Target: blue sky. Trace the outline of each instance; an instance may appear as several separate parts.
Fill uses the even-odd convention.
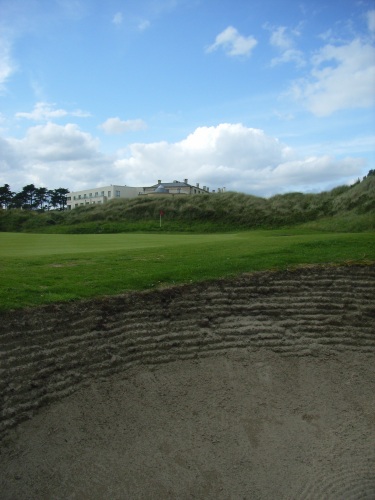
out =
[[[152,185],[159,179],[166,181],[189,179],[190,183],[266,196],[292,191],[316,192],[354,181],[374,168],[375,130],[375,3],[365,0],[320,1],[266,0],[0,0],[0,186],[7,182],[15,192],[30,183],[51,188],[66,187],[72,191],[111,184],[137,186]]]

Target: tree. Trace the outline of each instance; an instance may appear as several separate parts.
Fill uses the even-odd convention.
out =
[[[37,198],[37,189],[34,184],[30,184],[23,187],[22,192],[25,202],[23,208],[28,209],[33,209],[37,207],[36,196]]]
[[[63,211],[66,207],[67,203],[67,195],[69,192],[69,190],[65,188],[60,188],[50,191],[51,195],[51,204],[54,208],[58,208]]]
[[[49,208],[49,192],[47,188],[41,187],[42,188],[37,188],[35,192],[35,206],[41,210],[44,210],[45,208]]]
[[[61,188],[50,190],[44,187],[37,188],[34,184],[25,185],[20,192],[14,193],[10,190],[9,184],[4,184],[4,186],[0,188],[0,208],[15,208],[27,210],[49,210],[51,206],[56,209],[65,210],[67,206],[67,195],[70,191],[65,188]]]
[[[26,195],[22,190],[21,192],[15,193],[10,204],[9,203],[9,208],[20,208],[18,209],[24,208],[28,208]]]
[[[13,198],[14,194],[15,193],[11,192],[9,184],[4,184],[4,186],[0,188],[0,207],[6,208],[6,210],[9,206]]]

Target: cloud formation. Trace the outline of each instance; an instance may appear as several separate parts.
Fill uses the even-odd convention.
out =
[[[138,23],[138,29],[140,32],[144,31],[150,27],[151,23],[149,20],[144,20],[146,19],[142,20]]]
[[[294,30],[290,31],[286,26],[272,27],[265,24],[265,28],[271,30],[270,41],[271,46],[277,49],[280,55],[271,60],[271,66],[273,66],[284,63],[294,63],[298,66],[303,66],[305,63],[303,52],[295,48],[294,36],[299,36],[299,30]]]
[[[11,44],[9,40],[2,36],[0,36],[0,93],[5,89],[5,84],[9,78],[14,72],[16,70],[16,66],[12,60],[11,55]]]
[[[206,48],[206,52],[210,53],[221,48],[222,48],[227,55],[232,57],[237,56],[249,56],[254,48],[258,43],[256,39],[252,36],[244,37],[238,32],[236,28],[229,26],[223,31],[217,35],[213,44]]]
[[[184,140],[174,143],[161,142],[148,144],[134,144],[129,147],[128,157],[118,159],[115,163],[116,170],[123,173],[128,182],[137,185],[151,184],[161,178],[167,180],[191,177],[212,189],[223,188],[266,196],[273,194],[294,190],[305,191],[318,190],[339,178],[351,178],[359,175],[364,165],[363,160],[354,158],[338,159],[331,156],[310,156],[302,159],[289,147],[258,129],[248,128],[241,124],[224,123],[214,127],[199,127]]]
[[[375,10],[372,10],[367,12],[367,20],[369,32],[373,35],[375,34]]]
[[[103,182],[114,161],[100,152],[100,142],[88,133],[81,131],[77,125],[69,124],[62,126],[51,123],[30,127],[25,136],[21,139],[10,138],[6,139],[0,139],[0,185],[6,183],[10,184],[12,188],[16,190],[29,183],[34,183],[40,186],[46,186],[50,188],[64,187],[75,189],[88,183],[99,182]]]
[[[121,25],[123,21],[123,16],[121,12],[117,12],[114,16],[112,20],[112,23],[116,25]]]
[[[307,109],[317,116],[327,116],[341,109],[354,108],[366,108],[375,104],[375,47],[369,43],[357,38],[349,43],[341,45],[328,44],[323,47],[312,57],[311,64],[312,68],[309,75],[305,79],[294,82],[291,88],[291,92],[294,98],[303,103]]]
[[[69,111],[62,109],[55,109],[55,103],[37,102],[34,107],[33,112],[20,112],[16,113],[16,118],[22,118],[34,121],[48,121],[52,119],[56,119],[61,118],[68,116],[81,117],[89,117],[90,113],[79,110]]]
[[[124,121],[117,117],[113,117],[115,118],[110,118],[100,125],[100,128],[104,130],[108,134],[120,134],[125,133],[131,131],[136,131],[145,129],[147,126],[145,122],[141,119],[127,120]]]
[[[355,179],[362,174],[366,163],[359,158],[338,159],[330,155],[301,157],[291,148],[259,129],[245,127],[241,124],[224,123],[210,127],[199,127],[179,142],[132,143],[126,151],[119,151],[116,158],[101,153],[99,140],[80,130],[77,125],[69,124],[64,126],[48,123],[30,128],[23,139],[0,139],[0,185],[7,183],[15,190],[31,182],[53,188],[62,186],[74,190],[112,184],[139,186],[151,185],[159,179],[167,181],[188,179],[192,183],[199,182],[213,190],[222,188],[264,196],[290,191],[314,191],[337,185],[337,178],[343,183]]]

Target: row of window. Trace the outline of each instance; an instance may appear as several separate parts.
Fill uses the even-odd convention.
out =
[[[77,203],[75,204],[75,208],[80,207],[78,206],[90,205],[90,203],[88,202],[84,202],[86,203]],[[94,202],[96,201],[92,202],[91,204],[100,204],[103,202],[99,201]]]
[[[79,199],[93,198],[93,193],[89,193],[88,196],[85,192],[85,194],[76,196],[73,197],[74,200]],[[101,191],[99,196],[99,192],[95,192],[95,197],[101,196],[105,196],[105,192],[103,191]],[[115,197],[119,197],[121,196],[121,192],[119,190],[115,191]],[[112,192],[110,191],[108,191],[108,193],[107,197],[109,198],[112,196]]]

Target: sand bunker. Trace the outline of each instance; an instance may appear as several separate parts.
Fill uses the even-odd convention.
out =
[[[257,273],[233,279],[143,293],[3,314],[0,327],[2,411],[1,415],[0,498],[5,499],[215,499],[308,499],[375,498],[375,330],[374,326],[375,266],[307,267],[287,272]]]

